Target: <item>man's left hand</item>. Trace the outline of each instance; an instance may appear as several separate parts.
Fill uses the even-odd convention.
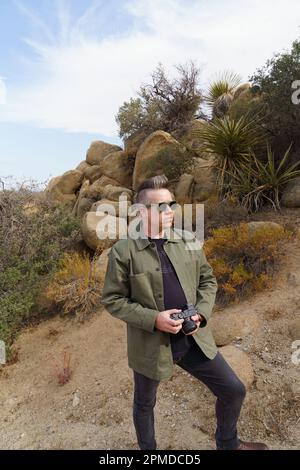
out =
[[[197,314],[192,316],[191,319],[196,322],[197,328],[195,330],[190,333],[186,334],[188,335],[192,335],[195,334],[198,330],[201,322],[203,318],[202,317],[199,313]]]

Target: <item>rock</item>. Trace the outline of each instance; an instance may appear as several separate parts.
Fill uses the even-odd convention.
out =
[[[113,215],[119,217],[123,217],[127,219],[128,215],[128,209],[131,205],[131,202],[126,199],[121,207],[123,207],[123,210],[121,212],[121,216],[119,210],[120,206],[119,205],[119,201],[115,201],[107,199],[100,199],[102,200],[96,202],[91,206],[90,210],[91,212],[95,212],[99,211],[103,212],[107,211],[108,214]]]
[[[92,165],[94,166],[89,166],[84,172],[84,176],[92,183],[97,180],[102,176],[102,171],[100,165]]]
[[[85,198],[87,195],[90,184],[88,179],[84,180],[81,186],[76,202],[73,207],[72,211],[72,215],[75,216],[79,215],[78,209],[81,204],[81,199]]]
[[[58,189],[64,194],[73,194],[79,189],[81,185],[83,180],[83,173],[77,170],[71,170],[66,172],[61,176],[61,177],[57,184]]]
[[[129,189],[125,187],[118,186],[114,186],[110,184],[104,187],[102,192],[103,196],[104,197],[110,200],[117,201],[119,201],[119,196],[124,195],[129,200],[131,200],[133,196],[133,192]]]
[[[258,230],[263,229],[270,229],[282,231],[284,230],[283,226],[277,223],[269,221],[253,221],[248,223],[247,224],[248,228],[250,237],[254,235]]]
[[[192,175],[185,173],[180,176],[180,178],[175,189],[175,195],[176,199],[180,202],[187,203],[191,203],[192,201],[192,197],[194,181],[193,175]]]
[[[215,160],[211,158],[208,161],[202,158],[198,158],[194,160],[194,165],[193,174],[195,185],[194,183],[192,198],[194,202],[201,202],[206,200],[212,196],[217,194],[216,176],[213,165]]]
[[[210,319],[209,322],[216,344],[219,346],[227,345],[237,338],[244,338],[248,334],[255,331],[261,324],[261,318],[254,312],[245,315],[243,312],[225,312],[215,312]]]
[[[123,149],[117,145],[110,144],[100,140],[98,141],[93,141],[90,146],[87,152],[86,158],[86,162],[90,164],[91,165],[99,165],[102,161],[106,155],[114,151],[118,151]]]
[[[104,197],[104,187],[108,185],[118,186],[118,183],[114,180],[104,175],[98,179],[91,184],[87,191],[86,196],[95,200],[98,200]]]
[[[90,168],[90,166],[85,160],[81,162],[80,163],[76,168],[76,170],[81,171],[83,174],[87,168]]]
[[[300,318],[296,318],[289,323],[288,327],[289,333],[292,339],[295,340],[300,340]]]
[[[98,212],[88,212],[83,215],[81,222],[81,228],[82,236],[85,242],[91,249],[95,250],[100,248],[104,249],[108,248],[118,240],[120,235],[118,234],[127,235],[127,223],[125,219],[106,214],[100,211]]]
[[[297,177],[288,183],[286,187],[283,192],[281,200],[281,205],[285,207],[290,207],[294,208],[296,207],[300,207],[300,177]]]
[[[150,168],[146,172],[143,167],[145,161],[154,159],[158,151],[169,145],[178,143],[170,134],[161,130],[159,130],[150,134],[143,142],[140,146],[137,152],[135,162],[132,187],[135,191],[143,180],[149,177],[154,176]]]
[[[119,186],[124,186],[130,188],[132,184],[132,177],[133,169],[131,166],[130,156],[126,152],[122,151],[110,152],[102,161],[100,165],[101,170],[104,175],[118,181]]]
[[[251,87],[251,83],[249,82],[241,84],[235,89],[233,96],[233,100],[242,99],[248,97],[248,93]]]
[[[77,170],[71,170],[66,172],[61,176],[55,177],[50,180],[45,191],[52,199],[58,202],[75,202],[76,198],[75,192],[78,190],[81,185],[83,178],[83,173]]]
[[[300,275],[298,273],[290,272],[289,272],[287,276],[288,283],[293,286],[300,286]]]
[[[250,358],[245,352],[232,345],[230,345],[219,348],[220,352],[239,378],[244,384],[247,390],[252,384],[254,380],[254,373]]]
[[[131,136],[124,140],[124,149],[128,155],[136,156],[139,147],[148,135],[145,135],[145,131],[140,129],[136,131],[131,135]]]
[[[80,403],[80,398],[77,392],[75,392],[73,396],[72,406],[75,407],[77,407]]]
[[[77,207],[76,215],[79,217],[82,217],[86,212],[90,211],[92,205],[94,201],[92,199],[83,197],[79,200]]]

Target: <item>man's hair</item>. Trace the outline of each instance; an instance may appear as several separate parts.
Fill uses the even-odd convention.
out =
[[[135,203],[139,203],[144,204],[148,203],[148,199],[147,196],[148,190],[159,189],[167,189],[169,179],[163,174],[161,175],[157,175],[149,178],[143,181],[138,188],[135,197]]]

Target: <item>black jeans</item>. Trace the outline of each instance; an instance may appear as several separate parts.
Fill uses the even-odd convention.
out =
[[[236,448],[239,441],[236,427],[240,412],[246,393],[245,387],[219,351],[213,360],[209,359],[202,351],[194,341],[188,353],[178,360],[173,361],[179,366],[204,383],[214,394],[217,398],[215,407],[216,411],[217,426],[215,432],[216,448],[230,450]],[[155,439],[154,418],[154,409],[156,402],[156,395],[158,386],[160,382],[149,378],[133,370],[134,379],[133,420],[140,449],[145,450],[154,450],[158,447]]]

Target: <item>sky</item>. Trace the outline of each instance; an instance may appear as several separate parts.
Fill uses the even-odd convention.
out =
[[[277,52],[290,49],[292,41],[300,37],[300,1],[294,0],[160,0],[0,0],[0,179],[20,181],[32,179],[43,185],[51,178],[74,168],[86,157],[86,151],[93,140],[101,140],[122,146],[115,117],[120,106],[135,95],[141,84],[151,82],[151,74],[160,62],[163,66],[171,79],[176,76],[175,65],[188,63],[192,59],[200,71],[200,86],[204,89],[222,71],[231,70],[241,75],[243,81],[248,81],[250,76]]]

